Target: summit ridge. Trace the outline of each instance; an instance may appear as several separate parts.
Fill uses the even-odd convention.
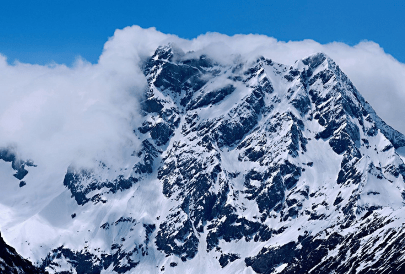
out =
[[[141,148],[133,153],[128,165],[116,171],[102,163],[92,170],[69,166],[62,183],[66,190],[48,205],[69,204],[60,213],[70,216],[56,223],[40,221],[47,208],[12,229],[22,231],[31,226],[46,228],[50,235],[49,239],[37,239],[33,232],[12,240],[17,251],[32,259],[39,268],[50,273],[183,273],[399,273],[405,272],[404,237],[405,167],[402,149],[405,145],[405,136],[382,121],[335,62],[324,53],[317,53],[287,66],[259,56],[253,63],[235,55],[233,62],[224,64],[207,55],[183,51],[175,45],[171,44],[159,48],[141,65],[148,84],[142,103],[142,124],[133,131],[141,141]],[[28,173],[39,167],[27,164]]]

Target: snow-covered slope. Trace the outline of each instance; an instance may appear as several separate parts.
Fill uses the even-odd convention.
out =
[[[336,64],[321,52],[288,66],[262,58],[250,63],[237,55],[227,66],[207,56],[184,52],[174,45],[160,47],[142,66],[148,85],[142,105],[143,125],[133,131],[143,144],[119,170],[102,163],[91,169],[69,166],[64,174],[55,174],[31,161],[18,159],[18,148],[4,149],[0,154],[0,166],[4,191],[0,195],[2,232],[19,253],[50,273],[375,273],[404,273],[405,169],[402,153],[405,142],[405,136],[383,122]]]
[[[13,248],[6,244],[0,235],[0,273],[5,274],[9,274],[28,273],[37,274],[44,273],[44,271],[33,266],[31,262],[21,257]]]

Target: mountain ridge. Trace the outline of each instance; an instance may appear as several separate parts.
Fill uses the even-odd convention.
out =
[[[338,273],[401,273],[404,269],[402,249],[405,164],[398,150],[405,145],[405,136],[382,121],[336,64],[321,52],[298,61],[290,67],[261,57],[250,63],[235,55],[233,64],[221,64],[208,56],[182,52],[176,45],[160,46],[142,66],[148,85],[142,105],[142,125],[133,131],[143,143],[126,167],[115,171],[101,163],[92,170],[68,168],[63,183],[67,191],[63,199],[69,199],[69,215],[64,224],[73,229],[70,233],[51,226],[55,234],[61,234],[56,242],[45,241],[48,251],[36,259],[41,268],[51,273],[88,273],[130,273],[134,271],[169,272],[202,272],[313,273],[333,272]]]

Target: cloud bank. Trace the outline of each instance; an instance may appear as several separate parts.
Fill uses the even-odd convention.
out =
[[[95,159],[101,159],[106,162],[117,163],[133,152],[129,148],[137,149],[138,141],[132,130],[138,126],[139,116],[139,101],[145,88],[146,80],[141,71],[142,61],[152,54],[159,45],[174,43],[185,52],[192,51],[197,55],[206,54],[221,62],[232,62],[236,55],[248,60],[262,56],[287,65],[316,52],[324,52],[332,58],[351,79],[360,92],[386,122],[401,132],[405,132],[405,123],[401,120],[405,115],[405,66],[388,54],[376,43],[366,41],[353,46],[337,42],[322,45],[312,40],[282,42],[270,37],[259,35],[241,35],[229,36],[217,33],[208,33],[191,40],[182,39],[174,35],[164,34],[153,28],[143,29],[137,26],[132,26],[116,31],[107,42],[97,64],[91,64],[79,58],[72,67],[56,64],[51,64],[44,66],[19,63],[8,64],[5,56],[0,55],[0,147],[12,146],[17,148],[21,157],[33,159],[38,165],[57,163],[65,167],[74,162],[84,165]]]

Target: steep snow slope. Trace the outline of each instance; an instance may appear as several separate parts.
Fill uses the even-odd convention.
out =
[[[6,244],[0,235],[0,272],[3,274],[31,273],[34,274],[45,273],[41,269],[35,268],[30,261],[24,259],[18,254],[16,252],[13,248]]]
[[[142,105],[144,122],[134,132],[142,142],[141,149],[128,148],[133,156],[119,169],[114,169],[101,162],[93,170],[69,166],[64,174],[55,174],[32,161],[20,160],[12,149],[2,150],[0,167],[5,190],[0,196],[3,215],[0,223],[3,234],[19,253],[50,273],[325,273],[404,273],[404,230],[405,166],[400,154],[405,144],[405,136],[390,127],[382,121],[336,64],[324,54],[317,54],[287,66],[262,58],[250,63],[236,55],[232,65],[224,65],[206,56],[186,53],[172,44],[159,48],[144,64],[143,69],[148,85]]]

